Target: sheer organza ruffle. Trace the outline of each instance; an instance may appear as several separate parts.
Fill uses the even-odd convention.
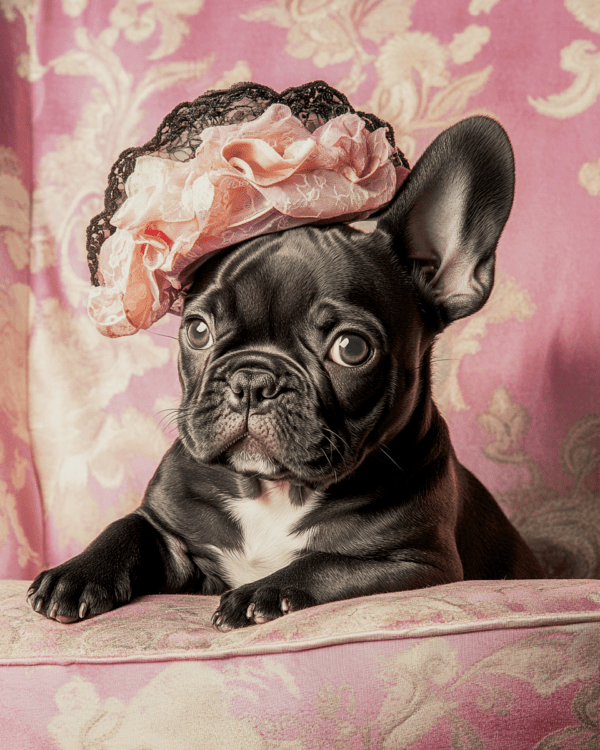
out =
[[[386,138],[385,127],[369,132],[358,114],[342,114],[310,133],[285,104],[273,104],[259,117],[248,122],[206,128],[202,133],[202,142],[192,159],[181,163],[157,156],[139,156],[125,186],[127,198],[109,221],[117,230],[104,241],[99,254],[98,275],[101,285],[91,288],[89,304],[90,315],[102,333],[113,337],[132,334],[152,324],[170,310],[176,311],[181,303],[181,295],[203,255],[255,236],[319,221],[350,221],[363,219],[389,202],[409,171],[403,167],[395,167],[390,160],[393,148]]]

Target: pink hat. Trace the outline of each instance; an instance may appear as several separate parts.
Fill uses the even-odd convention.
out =
[[[209,253],[253,237],[306,224],[348,222],[364,219],[390,201],[410,170],[403,154],[395,147],[392,128],[371,114],[355,112],[344,95],[319,80],[278,94],[268,87],[252,83],[239,84],[226,91],[208,92],[191,103],[181,103],[164,120],[153,139],[141,147],[124,151],[112,168],[105,196],[105,210],[91,221],[87,231],[88,262],[93,285],[89,297],[89,314],[102,334],[113,337],[132,334],[141,328],[147,328],[169,311],[181,313],[186,289],[199,265]]]

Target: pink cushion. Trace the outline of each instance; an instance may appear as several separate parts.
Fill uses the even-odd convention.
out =
[[[102,616],[66,627],[37,615],[24,603],[26,582],[5,582],[0,585],[0,737],[11,737],[11,748],[90,748],[106,750],[281,748],[300,750],[325,747],[386,749],[481,748],[488,750],[522,750],[535,747],[592,747],[600,732],[598,709],[600,674],[600,581],[463,582],[420,591],[378,595],[328,604],[292,614],[268,624],[222,633],[209,626],[218,597],[150,596]]]

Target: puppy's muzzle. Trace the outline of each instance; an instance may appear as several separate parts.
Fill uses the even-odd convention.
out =
[[[281,381],[274,373],[269,370],[256,367],[246,367],[236,370],[229,380],[229,388],[228,399],[231,409],[237,412],[246,412],[250,409],[255,410],[261,406],[270,407],[266,402],[275,399],[281,391]]]

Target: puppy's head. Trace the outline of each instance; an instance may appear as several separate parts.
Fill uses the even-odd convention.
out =
[[[184,393],[179,421],[180,435],[189,451],[200,461],[225,464],[236,471],[320,488],[351,474],[370,452],[403,430],[426,390],[422,366],[435,336],[449,322],[477,311],[487,300],[493,285],[495,248],[513,202],[514,170],[511,146],[501,126],[486,118],[471,118],[442,133],[423,155],[390,205],[375,218],[368,233],[346,225],[304,227],[252,239],[215,256],[201,268],[186,303],[181,326],[179,371]]]

